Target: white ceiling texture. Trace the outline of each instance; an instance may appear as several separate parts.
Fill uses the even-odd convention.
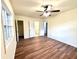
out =
[[[35,12],[38,10],[43,10],[43,7],[42,9],[41,5],[46,4],[52,4],[53,5],[53,9],[59,9],[60,11],[61,12],[66,11],[73,8],[77,8],[76,7],[77,2],[76,4],[77,1],[75,0],[10,0],[15,14],[18,15],[26,16],[31,17],[37,18],[40,17],[40,18],[43,17],[39,15],[43,13],[41,12]],[[53,16],[55,13],[52,13],[52,17]],[[56,13],[56,14],[57,14],[58,13]]]

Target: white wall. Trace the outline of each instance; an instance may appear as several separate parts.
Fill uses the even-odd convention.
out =
[[[6,55],[5,54],[5,49],[4,44],[3,35],[2,24],[1,15],[0,13],[0,48],[1,58],[0,56],[1,59],[5,59]],[[0,9],[1,7],[1,1],[0,3]],[[1,13],[1,9],[0,12]]]
[[[15,25],[14,22],[14,13],[10,3],[9,0],[3,0],[5,4],[8,8],[10,10],[12,18],[11,16],[11,20],[13,20],[12,24],[13,24],[12,26],[14,27],[12,29],[13,35],[9,41],[8,42],[8,43],[5,48],[1,49],[4,51],[6,50],[6,52],[7,53],[1,52],[5,54],[4,59],[14,59],[15,51],[16,47],[16,43],[15,30],[15,26],[13,25]],[[4,39],[2,37],[2,45],[1,45],[3,48],[4,44]],[[0,24],[2,25],[1,22]],[[2,20],[2,19],[1,18],[1,20]],[[3,32],[2,31],[2,33],[3,33]],[[1,36],[0,35],[0,37],[1,37]]]
[[[25,21],[24,22],[24,37],[25,39],[30,37],[34,37],[35,36],[34,27],[35,26],[33,26],[35,21],[39,21],[40,23],[40,24],[45,21],[41,20],[43,19],[39,19],[30,17],[24,16],[16,15],[16,21],[19,20]],[[40,32],[40,36],[44,35],[43,34],[43,32]],[[29,27],[31,27],[32,30],[31,31]],[[30,22],[30,26],[29,24]],[[43,25],[39,25],[41,26]],[[40,28],[41,28],[42,27],[40,27]],[[17,29],[17,31],[18,31],[18,30]],[[30,31],[30,32],[29,33],[29,31]],[[17,32],[17,34],[18,34],[18,33]]]
[[[77,30],[76,25],[76,19],[77,21],[76,15],[77,17],[76,12],[76,8],[74,8],[74,9],[66,11],[57,15],[58,16],[53,17],[48,19],[48,37],[55,39],[62,42],[66,43],[75,47],[78,45],[76,45],[77,43],[77,39],[76,35],[77,37],[76,33],[77,35],[76,30]]]

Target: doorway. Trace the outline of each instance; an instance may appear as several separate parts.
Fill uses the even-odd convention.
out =
[[[17,23],[18,35],[19,41],[24,39],[24,30],[23,21],[19,21],[21,20],[17,21]]]
[[[33,37],[42,36],[47,36],[48,32],[48,22],[44,22],[34,21],[30,21],[29,24],[29,37]]]
[[[47,34],[48,30],[48,23],[46,22],[44,22],[44,36],[47,36],[48,32]]]
[[[38,21],[30,21],[29,24],[29,32],[30,36],[29,34],[30,37],[35,37],[40,36],[40,22]]]

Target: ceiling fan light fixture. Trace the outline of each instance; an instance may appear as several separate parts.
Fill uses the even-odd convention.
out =
[[[43,14],[43,16],[47,17],[52,13],[48,12],[46,13],[45,11]]]

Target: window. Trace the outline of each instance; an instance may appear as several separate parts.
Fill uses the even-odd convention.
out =
[[[11,14],[9,10],[8,11],[8,7],[7,9],[5,5],[5,8],[3,5],[2,7],[2,14],[3,26],[4,38],[5,44],[7,44],[11,38],[12,36],[12,23],[11,25],[12,21],[11,18]]]

